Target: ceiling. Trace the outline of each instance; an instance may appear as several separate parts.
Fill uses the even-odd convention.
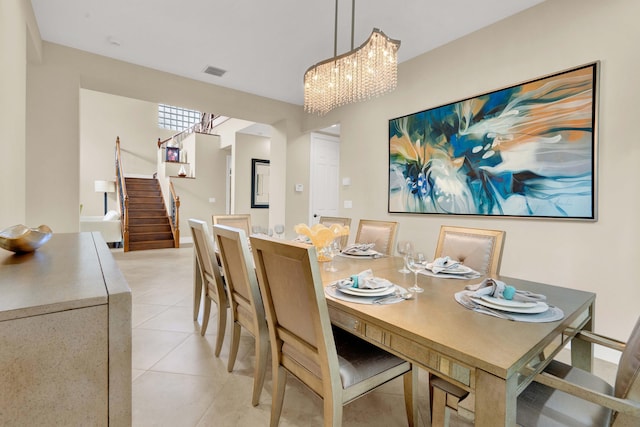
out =
[[[299,105],[303,104],[303,74],[311,65],[333,56],[335,7],[334,0],[97,0],[31,0],[40,31],[43,40],[206,82]],[[354,47],[364,43],[375,26],[392,38],[401,40],[398,59],[403,62],[539,3],[544,0],[403,0],[399,1],[363,0],[356,2]],[[351,28],[351,1],[341,0],[339,4],[338,55],[350,50]],[[215,77],[202,72],[208,65],[227,71],[222,77]]]

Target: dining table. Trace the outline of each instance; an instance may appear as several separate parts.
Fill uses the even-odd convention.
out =
[[[516,426],[517,397],[557,354],[571,342],[571,364],[591,372],[593,361],[593,345],[575,336],[581,330],[592,331],[594,326],[594,310],[596,295],[590,292],[510,277],[492,276],[518,289],[544,295],[548,304],[560,308],[565,316],[560,320],[539,323],[515,321],[470,310],[457,302],[453,296],[467,285],[480,283],[484,277],[463,280],[418,274],[418,282],[425,291],[389,304],[375,304],[359,302],[353,298],[348,301],[326,292],[330,316],[333,324],[408,361],[421,368],[475,394],[475,426]],[[391,256],[377,257],[357,257],[335,256],[331,270],[320,267],[324,287],[335,286],[336,282],[371,268],[375,277],[384,278],[406,289],[413,285],[415,275],[398,272],[403,266],[403,258]]]

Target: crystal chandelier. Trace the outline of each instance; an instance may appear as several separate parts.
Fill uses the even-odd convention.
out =
[[[357,49],[353,49],[353,42],[355,7],[355,0],[352,0],[352,12],[351,51],[337,56],[337,42],[338,0],[336,0],[335,34],[334,45],[334,57],[315,64],[306,71],[304,77],[304,108],[306,112],[322,115],[339,106],[371,98],[393,90],[397,85],[397,51],[400,45],[400,41],[391,39],[378,29],[374,28],[368,40]]]

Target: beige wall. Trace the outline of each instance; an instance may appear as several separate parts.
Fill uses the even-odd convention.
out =
[[[239,214],[250,214],[251,218],[252,226],[260,226],[264,228],[269,227],[269,209],[255,208],[251,208],[251,169],[252,159],[259,159],[268,160],[271,158],[270,153],[270,142],[269,138],[239,133],[236,134],[234,150],[234,171],[232,172],[235,176],[235,201],[234,213]]]
[[[26,170],[25,147],[25,134],[26,112],[24,95],[26,88],[27,31],[25,23],[27,18],[22,6],[22,0],[5,0],[0,3],[0,68],[0,127],[3,131],[0,140],[0,200],[0,230],[15,224],[25,224],[26,215],[25,204]]]
[[[80,139],[79,194],[80,202],[83,206],[82,215],[102,215],[104,211],[104,194],[94,193],[94,180],[115,180],[114,150],[116,138],[120,137],[122,161],[125,173],[150,176],[157,171],[157,138],[165,139],[176,132],[158,128],[158,104],[89,90],[80,89]],[[115,192],[108,195],[108,209],[118,210]]]
[[[27,160],[26,197],[26,222],[30,224],[46,223],[58,232],[78,231],[79,225],[79,208],[80,88],[151,102],[185,106],[202,111],[213,111],[223,115],[267,124],[285,121],[292,124],[287,126],[287,141],[299,137],[301,107],[192,80],[49,43],[43,43],[43,63],[28,63],[27,70],[26,106],[27,110],[26,155]],[[280,182],[270,182],[274,187],[284,189],[285,183],[283,177]]]
[[[597,292],[596,329],[625,340],[638,315],[637,303],[640,299],[640,286],[627,270],[607,268],[610,262],[623,266],[635,266],[640,256],[637,214],[640,208],[639,193],[635,188],[634,174],[640,159],[636,131],[640,83],[636,76],[640,63],[636,43],[640,36],[637,18],[640,14],[640,3],[635,0],[560,0],[545,3],[400,65],[397,91],[367,103],[350,105],[333,112],[324,118],[308,116],[306,127],[312,129],[339,121],[342,129],[341,142],[342,175],[351,177],[352,185],[342,190],[341,199],[353,200],[353,209],[341,211],[341,215],[353,217],[356,224],[359,217],[400,220],[399,239],[413,238],[426,253],[433,253],[439,228],[442,224],[481,227],[506,230],[506,240],[501,272],[505,274],[580,289]],[[589,62],[601,60],[599,120],[598,222],[459,217],[426,215],[387,215],[388,120]],[[363,159],[356,162],[348,162],[343,159]]]

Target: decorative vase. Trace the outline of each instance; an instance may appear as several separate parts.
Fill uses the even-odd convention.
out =
[[[186,177],[186,171],[184,165],[181,165],[180,170],[179,168],[178,176],[182,177]]]

